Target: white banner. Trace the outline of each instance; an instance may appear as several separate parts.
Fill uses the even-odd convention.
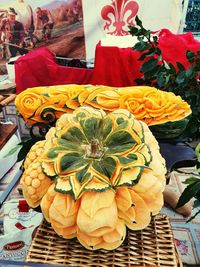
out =
[[[112,0],[114,1],[106,0],[82,0],[83,9],[84,27],[86,42],[86,52],[87,60],[90,60],[94,58],[94,54],[95,48],[97,43],[108,34],[120,36],[124,36],[128,34],[128,25],[134,25],[136,14],[141,19],[145,28],[152,30],[158,30],[164,28],[170,29],[173,33],[177,33],[180,25],[182,8],[182,0],[134,0]]]

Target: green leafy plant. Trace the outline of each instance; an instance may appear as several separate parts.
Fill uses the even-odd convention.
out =
[[[177,207],[175,208],[178,208],[184,205],[193,198],[195,198],[195,200],[193,206],[194,208],[199,207],[200,207],[200,143],[199,143],[195,150],[195,153],[197,157],[195,161],[196,161],[196,172],[194,173],[189,173],[187,174],[192,174],[192,176],[188,178],[184,181],[184,184],[187,184],[187,186],[181,195],[177,204]],[[188,220],[189,221],[190,221],[195,218],[199,213],[200,215],[200,209]]]
[[[135,79],[136,84],[153,86],[160,89],[171,92],[181,96],[182,98],[190,104],[192,111],[192,115],[188,125],[187,130],[189,136],[194,137],[199,136],[200,132],[200,80],[199,82],[198,77],[200,70],[200,51],[195,52],[187,51],[186,56],[187,61],[188,59],[189,67],[186,69],[184,65],[177,61],[175,66],[173,64],[164,60],[161,49],[159,47],[159,38],[149,30],[145,29],[142,24],[142,21],[136,16],[136,26],[130,26],[129,29],[130,34],[138,37],[138,42],[134,45],[133,50],[141,52],[140,61],[144,61],[139,71],[144,74],[141,78]]]
[[[33,145],[38,141],[42,140],[42,138],[36,137],[30,137],[32,138],[28,138],[19,143],[13,148],[9,151],[7,155],[4,156],[7,157],[13,154],[17,151],[19,150],[17,157],[17,162],[19,162],[25,159],[26,156]]]

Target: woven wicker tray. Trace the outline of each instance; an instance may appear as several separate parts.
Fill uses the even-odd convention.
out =
[[[129,231],[123,244],[118,249],[111,251],[99,250],[101,251],[90,251],[81,246],[77,239],[66,240],[58,236],[47,222],[43,221],[37,230],[25,262],[44,263],[66,266],[77,266],[110,267],[118,266],[116,267],[145,266],[182,267],[181,261],[176,249],[170,224],[169,219],[166,215],[158,215],[153,217],[149,226],[145,229],[141,231]]]

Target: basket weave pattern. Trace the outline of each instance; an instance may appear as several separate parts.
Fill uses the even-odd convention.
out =
[[[116,267],[146,266],[181,267],[182,265],[178,255],[177,255],[172,232],[168,217],[165,215],[158,215],[153,217],[149,226],[143,230],[139,231],[128,231],[127,236],[123,244],[118,249],[111,251],[107,251],[103,250],[95,251],[86,250],[78,241],[77,239],[67,240],[60,237],[56,234],[49,224],[44,220],[37,230],[28,254],[26,260],[28,262],[46,263],[64,266],[75,266],[110,267],[118,266]]]

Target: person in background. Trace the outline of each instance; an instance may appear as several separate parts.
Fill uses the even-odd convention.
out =
[[[33,35],[39,40],[44,40],[46,41],[50,39],[51,38],[51,34],[53,27],[54,23],[53,18],[49,10],[43,10],[39,7],[37,7],[36,10],[36,15],[34,29]],[[41,35],[42,33],[42,37]]]
[[[14,8],[10,7],[9,6],[7,13],[7,17],[2,19],[0,23],[0,36],[3,43],[3,44],[8,45],[11,56],[11,57],[15,57],[17,55],[18,51],[21,55],[27,52],[24,48],[24,43],[25,35],[24,28],[22,23],[16,20],[16,17],[17,13]],[[2,34],[4,35],[2,39]]]

